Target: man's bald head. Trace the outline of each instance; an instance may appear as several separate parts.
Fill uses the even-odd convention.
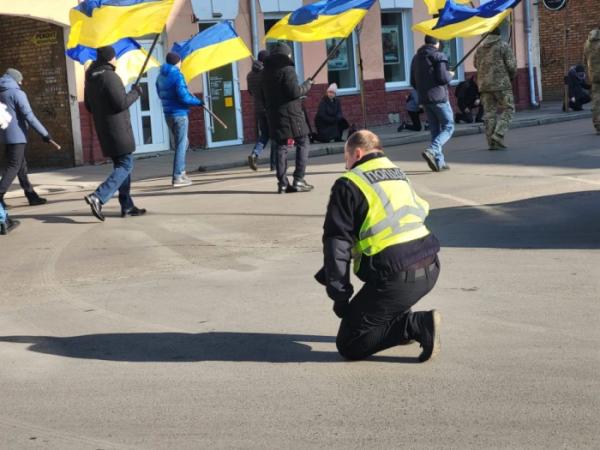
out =
[[[347,139],[345,146],[345,151],[346,167],[349,169],[359,160],[367,154],[375,152],[382,152],[383,150],[381,142],[378,136],[369,130],[364,129],[355,132]]]

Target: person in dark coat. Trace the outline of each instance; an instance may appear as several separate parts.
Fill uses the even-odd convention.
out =
[[[5,156],[7,163],[0,182],[0,202],[6,208],[4,197],[10,186],[17,177],[28,201],[31,206],[46,204],[46,199],[39,197],[29,180],[27,164],[25,153],[27,142],[27,133],[30,126],[39,134],[46,143],[50,143],[51,138],[46,128],[42,125],[33,112],[26,94],[22,89],[23,75],[17,69],[9,68],[0,79],[0,101],[6,105],[6,110],[12,119],[5,129],[0,129],[0,142],[5,143]]]
[[[421,154],[432,171],[437,172],[448,170],[450,166],[446,164],[443,152],[443,146],[451,137],[454,131],[454,117],[448,94],[448,85],[454,77],[454,72],[448,69],[448,60],[445,54],[440,51],[440,42],[432,36],[425,36],[425,45],[419,48],[411,63],[411,71],[410,80],[411,86],[417,90],[420,101],[424,108],[429,122],[431,137],[431,145]]]
[[[115,72],[115,50],[110,46],[98,48],[97,59],[86,72],[84,98],[86,109],[92,114],[96,131],[101,147],[104,156],[112,159],[114,167],[113,171],[107,179],[97,188],[95,192],[85,197],[85,201],[89,204],[93,215],[101,221],[105,220],[102,210],[103,205],[109,201],[115,192],[119,191],[119,202],[121,206],[121,217],[143,215],[146,211],[135,206],[130,195],[131,175],[133,167],[133,153],[136,147],[130,118],[129,107],[142,95],[142,88],[138,85],[127,94],[121,80]]]
[[[417,131],[417,132],[421,131],[423,127],[421,122],[420,115],[425,111],[420,104],[418,95],[417,91],[413,88],[409,93],[406,98],[406,111],[410,118],[412,123],[410,123],[403,121],[396,131],[400,132],[404,130]],[[426,129],[428,127],[426,124]]]
[[[270,140],[268,121],[264,103],[261,92],[261,87],[262,75],[264,68],[264,62],[269,54],[267,50],[262,50],[257,54],[257,59],[253,62],[251,70],[247,75],[247,81],[248,91],[253,99],[255,114],[258,126],[259,135],[258,140],[248,158],[248,163],[251,170],[258,170],[257,161]],[[270,169],[275,170],[275,152],[272,144],[270,158]]]
[[[326,94],[321,100],[319,104],[318,111],[315,118],[315,123],[317,131],[317,141],[328,143],[332,141],[341,142],[343,132],[349,128],[349,124],[343,116],[341,102],[336,96],[338,87],[336,83],[332,83],[327,89]]]
[[[292,58],[291,48],[286,43],[276,42],[265,62],[265,66],[261,83],[261,93],[266,110],[271,139],[275,141],[277,150],[276,157],[278,188],[278,193],[295,192],[305,192],[314,189],[304,179],[308,159],[309,147],[309,132],[302,106],[302,97],[306,96],[310,90],[313,80],[306,80],[303,84],[299,84]],[[287,176],[287,154],[289,145],[296,145],[296,161],[293,184],[290,185]]]
[[[572,67],[571,67],[567,75],[567,79],[569,102],[569,107],[575,111],[581,111],[583,105],[591,102],[591,98],[590,93],[591,85],[587,83],[584,65],[578,64]]]
[[[476,122],[483,122],[483,115],[484,111],[481,103],[479,90],[478,86],[473,77],[458,84],[455,90],[455,94],[457,101],[457,105],[460,112],[455,114],[455,123],[459,123],[463,121],[467,123],[473,123],[473,110],[477,108]]]

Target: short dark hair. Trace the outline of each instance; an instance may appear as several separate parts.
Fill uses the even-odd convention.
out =
[[[376,151],[381,151],[383,150],[381,141],[378,136],[374,133],[366,129],[362,129],[357,131],[350,135],[346,142],[346,148],[349,153],[354,154],[358,148],[361,148],[367,152]]]
[[[426,45],[427,44],[430,45],[434,45],[438,44],[439,40],[436,38],[432,36],[426,35],[424,40]]]

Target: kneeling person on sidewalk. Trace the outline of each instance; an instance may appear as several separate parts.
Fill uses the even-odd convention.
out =
[[[164,114],[170,131],[171,145],[175,151],[172,181],[174,187],[182,187],[191,185],[192,181],[186,176],[186,155],[189,145],[188,135],[189,123],[189,108],[193,106],[202,106],[203,102],[193,95],[189,91],[183,75],[180,70],[181,59],[178,54],[172,52],[167,54],[166,63],[161,66],[159,75],[156,82],[157,91],[162,103]]]
[[[441,318],[437,311],[412,312],[411,308],[435,286],[440,268],[437,254],[440,250],[438,239],[423,225],[430,206],[415,193],[404,173],[385,156],[378,136],[369,131],[361,130],[349,137],[345,147],[346,172],[333,186],[324,225],[324,267],[316,276],[317,281],[326,286],[327,295],[334,301],[333,311],[342,319],[336,342],[339,353],[345,358],[353,360],[362,359],[388,348],[415,340],[424,348],[418,359],[423,362],[436,355],[440,349],[439,327]],[[365,284],[352,299],[353,287],[350,281],[350,260],[354,259],[354,272]]]

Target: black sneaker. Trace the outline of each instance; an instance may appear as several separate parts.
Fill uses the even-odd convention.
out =
[[[441,347],[440,333],[441,315],[437,310],[431,310],[425,315],[423,326],[422,335],[419,339],[423,350],[418,359],[421,363],[427,361],[436,356],[440,353]]]
[[[16,220],[13,220],[7,217],[5,222],[0,223],[0,235],[6,235],[10,232],[17,228],[20,224],[20,221]]]
[[[35,206],[42,205],[47,203],[47,199],[41,197],[34,191],[30,192],[26,192],[25,194],[28,200],[30,206]]]
[[[100,221],[105,221],[105,218],[102,212],[102,204],[99,199],[95,194],[91,194],[84,197],[84,199],[89,206],[90,204],[92,214]]]
[[[426,150],[422,153],[423,160],[424,159],[431,170],[435,172],[439,172],[439,169],[434,156],[430,151]]]
[[[127,210],[122,210],[121,213],[121,217],[123,218],[127,216],[141,216],[145,214],[146,214],[147,210],[143,208],[138,208],[134,205],[133,207]]]
[[[293,183],[293,186],[296,190],[296,192],[308,192],[314,189],[314,186],[309,184],[303,179],[295,179]]]
[[[251,169],[255,171],[257,171],[258,168],[256,163],[257,159],[257,158],[254,154],[248,156],[248,164]]]

